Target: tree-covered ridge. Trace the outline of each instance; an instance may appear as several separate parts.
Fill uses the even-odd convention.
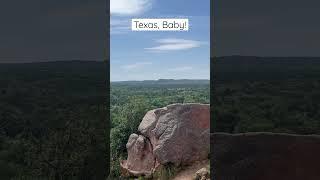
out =
[[[212,68],[214,85],[210,95],[209,84],[172,84],[143,86],[145,85],[112,84],[110,95],[111,121],[104,112],[108,107],[107,98],[108,94],[106,77],[108,72],[103,62],[62,62],[19,64],[0,64],[0,179],[31,177],[35,179],[47,177],[52,178],[60,176],[84,179],[90,176],[106,175],[108,171],[106,165],[108,154],[105,148],[108,144],[107,121],[112,125],[111,136],[111,165],[113,175],[119,174],[118,161],[126,156],[125,151],[125,145],[128,135],[137,130],[137,126],[147,111],[156,108],[179,102],[192,102],[209,103],[210,97],[213,113],[211,117],[215,120],[216,131],[225,132],[267,131],[274,132],[286,132],[304,134],[320,133],[319,105],[320,97],[320,63],[319,58],[283,58],[229,57],[212,60]],[[64,153],[54,150],[58,147],[66,147]]]
[[[320,134],[320,113],[319,109],[320,95],[320,58],[312,57],[252,57],[232,56],[216,58],[212,60],[212,69],[215,79],[214,88],[211,93],[213,110],[213,117],[215,121],[215,131],[234,133],[256,131],[283,132],[303,134]]]
[[[0,64],[0,179],[100,179],[106,176],[108,157],[106,147],[107,127],[107,118],[105,112],[107,108],[106,96],[107,98],[105,75],[106,69],[104,63],[96,62],[75,62],[68,62],[32,63],[26,64]]]
[[[127,86],[125,85],[138,86],[149,86],[153,87],[160,86],[168,86],[170,85],[176,87],[180,85],[180,86],[184,87],[189,85],[194,86],[208,85],[210,82],[209,80],[203,79],[160,79],[156,80],[152,80],[134,81],[119,81],[111,82],[111,84],[118,85],[122,85]]]

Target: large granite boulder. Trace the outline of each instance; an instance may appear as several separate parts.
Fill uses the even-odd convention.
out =
[[[229,180],[233,179],[240,180],[299,180],[303,179],[308,180],[316,180],[320,179],[320,168],[319,164],[320,160],[320,136],[316,135],[294,135],[286,134],[264,133],[249,133],[237,134],[215,133],[211,135],[211,141],[212,151],[210,157],[212,165],[211,168],[211,177],[218,180]]]
[[[166,107],[152,110],[147,113],[139,126],[138,131],[140,135],[134,134],[131,135],[128,141],[127,147],[128,153],[128,159],[122,162],[121,166],[126,175],[137,175],[150,174],[160,165],[171,163],[177,166],[182,165],[189,165],[197,161],[207,159],[210,152],[210,106],[205,104],[174,104]]]

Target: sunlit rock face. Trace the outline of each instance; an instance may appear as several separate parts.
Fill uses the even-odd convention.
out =
[[[155,158],[152,151],[152,146],[149,140],[145,137],[141,135],[133,134],[131,134],[127,143],[126,146],[128,152],[128,156],[127,160],[122,162],[121,165],[125,174],[132,175],[142,175],[151,174],[155,164]],[[129,173],[125,171],[130,170]]]
[[[210,151],[210,106],[206,104],[173,104],[166,107],[152,110],[147,113],[140,124],[138,130],[139,135],[133,134],[130,136],[127,144],[128,158],[127,160],[122,162],[121,165],[123,171],[123,175],[142,175],[151,174],[160,165],[170,163],[177,165],[189,165],[196,161],[207,159]]]

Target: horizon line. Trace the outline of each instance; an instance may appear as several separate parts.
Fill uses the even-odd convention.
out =
[[[40,61],[30,61],[26,60],[26,61],[13,60],[13,62],[10,62],[10,60],[1,60],[1,57],[0,60],[0,64],[23,64],[42,63],[46,63],[65,62],[108,62],[108,61],[111,62],[112,60],[110,61],[109,58],[99,59],[60,59],[52,59],[52,60],[44,58],[40,58],[39,57]],[[211,56],[210,59],[215,58],[234,57],[246,57],[265,58],[320,58],[320,54],[319,56],[266,56],[248,55],[225,55],[221,56]],[[6,62],[1,62],[1,61],[5,61]],[[25,58],[28,59],[30,58]]]
[[[41,63],[47,63],[64,62],[104,62],[107,60],[101,59],[60,59],[62,60],[56,59],[51,59],[53,60],[46,59],[42,59],[38,61],[34,61],[24,60],[26,61],[13,60],[11,61],[13,62],[9,62],[12,60],[2,60],[0,58],[0,64],[24,64]],[[4,61],[6,62],[1,62]]]
[[[128,81],[133,82],[137,82],[148,81],[152,81],[167,80],[203,80],[210,81],[210,79],[147,79],[145,80],[126,80],[112,81],[112,80],[109,82],[130,82]]]
[[[209,58],[215,58],[230,57],[251,57],[266,58],[320,58],[320,54],[319,56],[265,56],[259,55],[261,56],[255,55],[225,55],[221,56],[212,56]]]

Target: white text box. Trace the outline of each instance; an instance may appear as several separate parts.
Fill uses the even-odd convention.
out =
[[[187,19],[132,19],[132,31],[188,31],[189,29],[189,20]]]

